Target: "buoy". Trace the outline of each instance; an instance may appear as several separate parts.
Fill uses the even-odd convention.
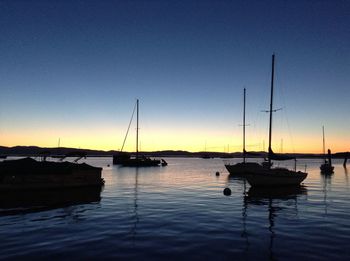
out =
[[[229,188],[225,188],[223,192],[224,195],[227,196],[231,195],[231,189]]]
[[[217,176],[221,175],[220,174],[217,170],[216,175]]]

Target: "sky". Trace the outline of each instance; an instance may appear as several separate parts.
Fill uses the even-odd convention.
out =
[[[172,150],[233,152],[242,150],[243,87],[247,89],[246,118],[246,137],[247,151],[267,150],[268,138],[268,114],[261,112],[269,107],[272,53],[276,54],[274,108],[283,108],[274,114],[272,147],[275,152],[322,152],[322,126],[325,126],[326,146],[334,152],[350,151],[350,125],[349,114],[350,78],[350,2],[345,0],[296,0],[178,1],[156,0],[145,1],[123,0],[82,1],[0,0],[0,146],[33,145],[47,147],[57,147],[60,138],[60,146],[91,149],[116,150],[121,148],[136,99],[140,99],[140,149],[145,151]],[[133,123],[124,148],[128,151],[135,151],[135,123]]]

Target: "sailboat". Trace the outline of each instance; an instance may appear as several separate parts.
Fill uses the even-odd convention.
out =
[[[141,167],[162,166],[166,166],[167,164],[164,160],[152,159],[143,155],[141,157],[140,155],[138,146],[139,142],[139,101],[137,98],[136,103],[136,114],[137,118],[136,135],[136,153],[135,158],[131,158],[130,154],[123,152],[122,151],[117,154],[113,156],[113,164],[121,164],[122,166],[133,167]],[[126,137],[125,137],[124,142],[125,144],[125,141]],[[131,121],[133,117],[134,116],[132,116]],[[130,128],[130,123],[129,126]]]
[[[245,141],[245,129],[246,125],[245,120],[245,115],[246,95],[246,90],[244,87],[243,104],[243,125],[242,123],[243,129],[243,162],[238,163],[233,165],[229,164],[225,164],[226,169],[229,171],[230,175],[239,175],[241,176],[249,172],[249,170],[256,170],[262,168],[260,164],[252,162],[246,162],[246,158]]]
[[[206,142],[205,143],[204,154],[202,154],[201,158],[204,159],[209,159],[212,157],[208,154],[210,153],[207,153],[207,149]]]
[[[331,153],[329,149],[328,150],[328,162],[327,159],[325,151],[325,141],[324,126],[322,126],[323,136],[323,146],[324,162],[320,167],[321,173],[325,174],[329,174],[333,173],[334,169],[331,162]]]
[[[277,111],[273,109],[273,98],[274,76],[274,72],[275,56],[273,53],[272,58],[272,67],[271,86],[270,107],[269,111],[270,116],[269,125],[269,142],[268,161],[262,163],[262,167],[252,170],[247,171],[246,178],[248,182],[252,187],[265,186],[278,186],[276,187],[285,186],[300,185],[301,182],[306,178],[308,174],[304,172],[293,170],[289,170],[285,168],[272,168],[272,160],[286,160],[287,158],[283,156],[279,156],[273,153],[271,146],[272,138],[272,113]]]

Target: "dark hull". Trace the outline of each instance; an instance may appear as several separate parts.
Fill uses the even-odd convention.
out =
[[[263,169],[255,172],[251,172],[246,175],[246,178],[249,184],[253,187],[270,187],[293,186],[299,186],[303,180],[307,177],[307,173],[302,172],[298,171],[299,172],[288,170],[289,169],[277,168],[266,169]]]
[[[330,174],[334,172],[334,166],[333,166],[329,164],[325,163],[326,164],[322,164],[320,167],[321,173],[326,174]]]
[[[122,166],[129,167],[148,167],[159,166],[161,165],[161,161],[160,160],[150,159],[146,158],[148,159],[131,159],[122,163]]]
[[[79,164],[67,162],[47,162],[45,161],[39,162],[29,158],[14,160],[0,162],[0,191],[13,190],[24,190],[47,189],[72,188],[80,187],[99,186],[103,185],[104,181],[101,176],[102,172],[102,168],[93,167],[84,163],[83,164]]]

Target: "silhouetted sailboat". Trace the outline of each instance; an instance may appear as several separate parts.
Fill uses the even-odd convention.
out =
[[[273,153],[271,146],[272,136],[272,113],[277,111],[273,109],[273,98],[274,76],[274,66],[275,56],[273,53],[272,58],[272,67],[271,86],[270,107],[269,111],[270,116],[269,127],[269,142],[268,161],[263,163],[261,168],[254,169],[249,171],[246,176],[247,180],[251,186],[274,186],[299,185],[307,177],[307,173],[302,172],[294,170],[289,170],[285,168],[272,168],[272,160],[283,160],[292,159],[281,155],[280,156]]]
[[[329,149],[328,150],[328,160],[327,162],[327,157],[325,151],[325,141],[324,126],[322,126],[323,138],[323,148],[324,162],[320,167],[321,172],[324,174],[329,174],[333,173],[334,169],[331,162],[331,153]]]
[[[59,162],[47,161],[45,160],[46,156],[42,156],[42,161],[37,161],[31,158],[26,158],[14,160],[6,160],[0,162],[0,191],[7,190],[41,189],[54,189],[71,188],[95,186],[101,186],[105,183],[101,176],[102,172],[102,168],[91,166],[85,163],[80,164],[69,162]]]
[[[246,162],[246,158],[245,141],[245,129],[246,125],[245,120],[245,115],[246,95],[246,90],[244,87],[243,104],[243,125],[242,123],[243,129],[243,162],[232,165],[230,164],[225,164],[226,169],[229,171],[230,175],[241,175],[241,176],[249,172],[249,170],[253,170],[260,169],[262,166],[260,164],[252,162]]]
[[[201,158],[204,159],[208,159],[212,158],[208,152],[207,154],[207,150],[206,141],[205,143],[204,154],[201,155]]]
[[[139,101],[137,98],[136,103],[136,114],[137,118],[136,135],[136,153],[135,158],[131,158],[129,153],[123,152],[119,152],[119,154],[113,156],[113,164],[121,164],[122,166],[133,167],[142,167],[161,166],[165,166],[168,164],[162,159],[163,160],[152,159],[143,155],[141,157],[139,154],[139,150],[138,146],[139,142]],[[130,125],[131,121],[130,121],[129,126],[130,128]],[[124,142],[125,144],[125,141],[126,137],[125,137]]]

